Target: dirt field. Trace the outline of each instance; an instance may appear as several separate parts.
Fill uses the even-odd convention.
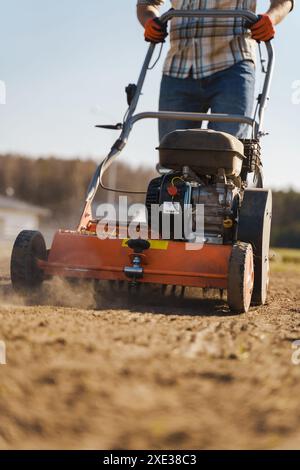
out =
[[[292,342],[300,338],[300,271],[288,269],[273,273],[270,301],[266,307],[241,316],[231,316],[222,300],[190,298],[184,301],[170,297],[153,301],[155,294],[131,304],[116,291],[109,299],[103,294],[96,309],[92,289],[85,285],[69,287],[60,281],[46,285],[42,296],[26,306],[24,300],[12,294],[7,278],[7,260],[2,259],[1,307],[0,312],[0,340],[5,341],[7,349],[7,365],[0,366],[0,449],[33,449],[62,448],[79,449],[142,448],[207,449],[300,448],[298,425],[300,419],[299,394],[300,367],[292,364]]]

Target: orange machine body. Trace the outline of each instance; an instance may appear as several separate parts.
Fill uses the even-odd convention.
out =
[[[206,288],[213,288],[226,289],[227,285],[229,262],[232,250],[232,245],[188,245],[180,241],[150,240],[151,248],[142,254],[143,277],[138,281],[142,283],[148,283]],[[46,276],[58,276],[70,278],[82,278],[104,280],[129,281],[123,269],[132,264],[133,252],[127,245],[128,240],[117,238],[108,238],[101,241],[93,230],[84,232],[70,231],[60,231],[56,233],[47,261],[38,261],[39,266],[44,272]]]

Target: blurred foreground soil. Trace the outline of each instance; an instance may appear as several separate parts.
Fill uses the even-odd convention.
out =
[[[185,301],[169,296],[163,299],[156,292],[128,301],[126,294],[117,291],[100,293],[96,304],[92,288],[85,285],[68,286],[60,281],[46,284],[40,297],[26,302],[12,293],[8,277],[8,258],[1,254],[0,260],[2,264],[1,277],[0,339],[6,343],[7,365],[0,366],[0,449],[141,449],[233,449],[300,448],[300,437],[297,431],[300,418],[299,396],[300,366],[292,364],[292,354],[298,355],[292,348],[293,341],[300,339],[300,277],[296,270],[275,271],[272,278],[271,293],[268,305],[241,316],[230,316],[224,301],[214,298],[200,299],[192,291]]]

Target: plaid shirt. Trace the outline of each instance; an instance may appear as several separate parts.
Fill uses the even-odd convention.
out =
[[[250,38],[250,34],[243,26],[243,20],[226,18],[222,19],[202,18],[173,18],[171,25],[170,38],[171,46],[164,65],[164,74],[177,78],[187,78],[190,74],[197,79],[207,77],[219,71],[224,70],[243,60],[250,60],[255,62],[256,54],[256,42]],[[172,7],[176,9],[233,9],[241,9],[255,12],[257,0],[171,0]],[[166,0],[138,0],[138,5],[151,5],[159,8]]]

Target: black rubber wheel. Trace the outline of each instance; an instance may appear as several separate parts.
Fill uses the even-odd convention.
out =
[[[271,191],[262,189],[248,189],[245,193],[239,216],[238,229],[238,239],[247,243],[251,243],[254,253],[255,280],[252,301],[252,305],[258,306],[265,305],[267,300],[270,274],[269,259],[270,242],[272,215],[272,195]]]
[[[227,294],[228,304],[232,312],[240,314],[248,312],[251,304],[254,282],[254,267],[253,252],[251,244],[238,242],[233,246],[229,266],[228,281]]]
[[[37,231],[33,231],[25,230],[20,233],[15,242],[12,253],[11,260],[11,279],[14,290],[20,293],[29,293],[42,285],[44,278],[43,271],[37,266],[37,259],[43,260],[47,260],[47,251],[45,241],[41,233]]]

